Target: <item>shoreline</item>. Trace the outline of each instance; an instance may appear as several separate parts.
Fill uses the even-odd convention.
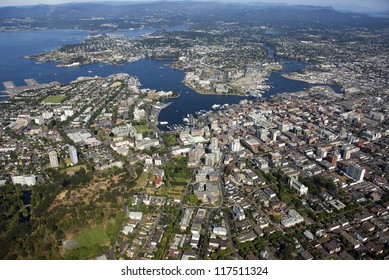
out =
[[[249,95],[242,94],[236,93],[225,93],[207,92],[205,91],[199,92],[198,89],[197,89],[192,86],[184,79],[182,82],[183,84],[189,88],[194,91],[198,94],[205,95],[209,95],[226,96],[238,96],[245,97],[245,96],[249,97]]]

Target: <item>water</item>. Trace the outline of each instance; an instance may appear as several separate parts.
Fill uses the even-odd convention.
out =
[[[94,33],[89,31],[69,30],[45,30],[41,31],[2,32],[0,32],[0,91],[4,90],[3,81],[12,81],[18,86],[25,85],[24,79],[33,78],[40,83],[46,83],[54,81],[58,81],[62,83],[67,83],[75,79],[80,76],[91,76],[90,70],[97,73],[91,73],[94,75],[109,73],[109,71],[101,71],[100,65],[87,66],[70,68],[61,68],[55,67],[58,63],[52,62],[41,64],[36,64],[34,59],[25,59],[24,56],[45,52],[55,49],[63,45],[83,42],[86,36]],[[153,32],[159,30],[154,28],[146,28],[112,33],[122,34],[129,38],[136,38]],[[176,31],[185,30],[185,26],[176,26],[165,30],[172,31]],[[120,72],[118,67],[114,68],[110,67],[112,73]],[[0,101],[9,98],[0,94]]]
[[[248,97],[227,95],[203,95],[197,93],[182,83],[185,73],[170,67],[170,61],[161,61],[149,59],[142,59],[138,61],[117,66],[102,64],[83,65],[79,67],[63,68],[56,67],[57,63],[52,62],[41,64],[35,64],[35,60],[22,58],[24,56],[54,49],[64,44],[81,42],[89,33],[85,31],[64,30],[37,31],[6,33],[0,33],[0,66],[1,80],[0,91],[4,81],[14,81],[16,85],[24,85],[24,79],[33,78],[42,83],[56,81],[67,83],[81,76],[98,76],[105,77],[115,73],[126,73],[138,77],[144,88],[178,92],[181,97],[169,100],[172,104],[162,111],[159,117],[159,121],[166,121],[170,124],[182,124],[185,117],[201,110],[211,110],[213,104],[235,104]],[[280,93],[300,91],[316,85],[284,78],[281,74],[304,68],[310,64],[306,63],[279,59],[284,67],[282,71],[271,73],[268,81],[273,87],[262,96],[267,98]],[[128,37],[138,37],[156,30],[154,29],[143,29],[141,30],[126,31],[124,35]],[[266,47],[270,58],[276,58],[272,48]],[[336,92],[340,92],[340,88],[336,86],[331,86]],[[183,27],[176,27],[169,30],[183,30]],[[0,96],[0,101],[9,98]],[[160,126],[161,129],[167,129],[167,126]]]

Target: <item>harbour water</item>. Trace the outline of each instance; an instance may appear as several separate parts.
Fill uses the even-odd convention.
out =
[[[200,110],[213,110],[212,105],[217,104],[235,104],[248,97],[229,95],[219,95],[199,94],[182,83],[185,72],[170,68],[170,61],[164,61],[148,59],[142,59],[138,61],[117,66],[102,64],[84,65],[79,67],[61,68],[56,67],[57,63],[52,62],[40,64],[36,64],[34,60],[24,58],[24,56],[39,53],[53,49],[65,44],[81,42],[90,32],[71,30],[48,30],[44,31],[36,31],[5,33],[0,33],[0,52],[1,56],[0,63],[0,90],[4,89],[2,83],[6,81],[13,81],[17,86],[24,85],[24,79],[33,78],[39,83],[45,83],[55,81],[67,83],[81,76],[96,76],[105,77],[115,73],[126,73],[138,77],[142,85],[142,88],[146,88],[169,91],[174,91],[180,94],[178,98],[166,100],[172,104],[162,110],[159,117],[160,121],[168,122],[170,125],[183,123],[183,119],[189,114],[195,115]],[[262,96],[268,98],[276,94],[301,90],[316,85],[304,82],[291,80],[282,77],[283,73],[304,68],[309,64],[295,61],[280,60],[284,67],[282,71],[272,73],[267,81],[273,86]],[[127,37],[137,37],[156,30],[145,29],[128,31],[123,35]],[[267,46],[269,56],[274,58],[274,51]],[[332,86],[336,92],[340,92],[340,87]],[[0,101],[9,98],[6,96],[0,96]],[[167,130],[167,126],[162,124],[161,129]]]

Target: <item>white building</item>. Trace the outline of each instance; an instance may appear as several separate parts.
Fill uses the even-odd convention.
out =
[[[239,139],[236,139],[231,142],[231,146],[230,147],[232,152],[239,152],[241,149],[241,144]]]
[[[46,119],[50,119],[54,116],[53,112],[46,111],[42,113],[43,118]]]
[[[213,233],[220,236],[225,236],[227,235],[227,231],[226,228],[222,227],[216,227],[213,229]]]
[[[130,212],[129,214],[129,218],[135,220],[141,220],[143,215],[143,213],[141,212]]]
[[[289,217],[287,218],[282,220],[281,223],[284,227],[291,227],[304,221],[304,218],[296,211],[292,209],[288,211]]]
[[[50,165],[53,168],[55,168],[59,166],[59,164],[57,154],[55,151],[50,151],[52,152],[49,152]]]
[[[35,123],[39,125],[43,125],[44,123],[44,117],[42,116],[38,116],[40,117],[37,117],[34,119]]]
[[[299,181],[298,180],[298,179],[294,177],[290,177],[289,182],[290,187],[291,187],[296,190],[298,195],[300,196],[307,195],[308,193],[308,187],[307,187]]]
[[[245,218],[244,210],[241,205],[237,204],[236,203],[233,207],[233,212],[235,215],[237,220],[244,220]]]
[[[34,186],[36,183],[36,179],[35,175],[30,175],[28,176],[23,175],[19,176],[12,176],[11,179],[13,184],[17,184],[30,186]]]
[[[78,160],[77,151],[75,147],[74,146],[70,146],[69,148],[69,152],[70,158],[72,162],[74,165],[78,164]]]

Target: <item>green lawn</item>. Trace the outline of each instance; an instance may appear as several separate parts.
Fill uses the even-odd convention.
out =
[[[95,244],[102,246],[110,245],[108,244],[111,242],[102,226],[97,226],[87,230],[75,237],[77,241],[78,245],[78,247],[89,247]]]
[[[59,104],[63,102],[67,97],[62,95],[55,95],[53,96],[48,96],[41,102],[46,103],[52,103]]]
[[[137,133],[142,133],[152,131],[152,130],[149,125],[134,125],[133,127],[136,129]]]
[[[136,184],[136,188],[143,188],[147,185],[148,179],[148,174],[144,172],[137,178]]]

